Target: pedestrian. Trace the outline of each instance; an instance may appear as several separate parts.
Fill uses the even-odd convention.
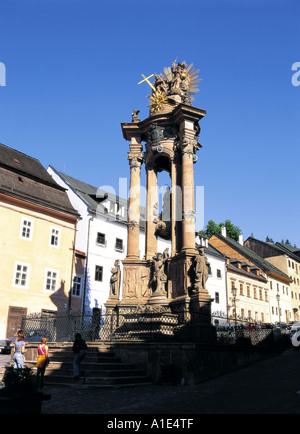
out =
[[[84,357],[86,356],[88,348],[84,339],[82,338],[80,333],[75,334],[75,340],[72,349],[73,351],[76,355],[73,364],[73,377],[74,379],[78,379],[81,374],[80,369],[80,364]]]
[[[26,351],[25,344],[26,344],[25,340],[25,336],[23,330],[19,330],[17,338],[15,342],[14,349],[13,361],[14,363],[14,369],[23,369],[24,367],[24,354]]]
[[[48,339],[47,337],[43,337],[39,346],[38,345],[37,354],[37,385],[42,388],[44,385],[44,378],[45,370],[49,362],[48,349]]]

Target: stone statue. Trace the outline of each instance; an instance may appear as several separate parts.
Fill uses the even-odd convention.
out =
[[[156,74],[155,75],[155,81],[154,86],[156,90],[157,91],[162,92],[167,94],[169,90],[169,86],[168,84],[160,75]]]
[[[140,111],[138,110],[133,110],[132,117],[132,121],[133,123],[138,122],[140,122],[139,115]]]
[[[153,257],[152,265],[152,269],[153,275],[152,274],[151,284],[153,291],[156,295],[166,295],[165,285],[167,281],[167,275],[165,270],[166,266],[166,262],[169,256],[168,250],[170,250],[168,248],[164,250],[163,254],[161,253],[157,253],[157,255]]]
[[[204,250],[202,247],[199,252],[199,256],[195,256],[194,261],[194,277],[195,275],[193,293],[197,292],[201,289],[206,289],[206,282],[208,278],[209,273],[208,272],[210,264],[208,263],[207,258],[205,255]]]
[[[164,72],[146,77],[142,74],[144,80],[138,83],[139,84],[146,82],[148,83],[152,90],[152,94],[148,95],[150,99],[150,114],[153,114],[162,110],[170,111],[176,105],[182,103],[188,105],[192,105],[192,94],[198,91],[197,85],[201,80],[197,78],[199,70],[195,70],[192,63],[188,67],[187,62],[177,63],[175,59],[171,67],[164,68]],[[155,79],[154,85],[148,80],[154,76]]]
[[[152,149],[157,147],[162,139],[163,139],[163,128],[156,123],[154,123],[151,125],[151,129],[149,133],[149,142],[151,143],[152,147]]]
[[[117,260],[114,262],[114,266],[111,270],[112,275],[110,281],[110,297],[117,298],[119,298],[120,285],[121,279],[120,280],[121,273],[120,266],[120,262],[121,261]]]
[[[162,212],[160,216],[160,219],[157,219],[156,223],[156,227],[155,234],[162,237],[164,239],[170,239],[171,237],[171,192],[170,187],[166,186],[166,190],[163,197],[163,201]]]

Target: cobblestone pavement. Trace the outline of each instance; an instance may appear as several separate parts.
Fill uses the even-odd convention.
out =
[[[0,369],[3,365],[4,366],[10,363],[10,361],[11,355],[9,354],[0,354]]]
[[[51,400],[43,402],[42,414],[156,414],[179,415],[212,414],[300,414],[300,394],[296,394],[300,389],[300,352],[292,349],[277,356],[196,386],[166,386],[156,385],[114,389],[89,389],[82,385],[78,385],[74,388],[49,386],[44,391],[52,395]]]

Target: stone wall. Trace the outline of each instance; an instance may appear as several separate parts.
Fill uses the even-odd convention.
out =
[[[157,384],[168,383],[179,384],[183,381],[187,385],[194,385],[247,366],[258,361],[277,355],[281,350],[275,349],[250,346],[228,345],[214,345],[206,344],[158,342],[152,343],[111,343],[106,345],[102,344],[99,349],[109,346],[110,349],[120,356],[123,362],[130,363],[134,363],[146,373],[152,376],[152,383]]]
[[[100,343],[93,342],[87,343],[89,347],[95,347],[102,351],[111,351],[121,358],[122,363],[133,363],[146,374],[152,377],[152,384],[179,384],[194,385],[217,377],[244,367],[261,360],[275,356],[281,352],[282,348],[273,348],[237,345],[205,344],[174,342],[137,342],[133,343],[125,342],[118,342],[114,343],[104,341]],[[25,357],[28,360],[35,360],[37,348],[38,344],[30,343]],[[72,343],[48,343],[50,351],[62,350],[65,348],[72,347]]]

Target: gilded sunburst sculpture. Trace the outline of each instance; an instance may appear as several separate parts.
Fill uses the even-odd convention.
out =
[[[198,86],[201,80],[198,77],[199,70],[195,70],[193,64],[187,65],[186,61],[176,64],[176,59],[170,67],[165,67],[161,74],[153,74],[148,77],[143,76],[142,74],[143,80],[137,84],[140,84],[147,81],[152,90],[152,94],[148,95],[150,101],[148,105],[150,106],[150,114],[154,114],[168,107],[174,107],[175,104],[183,103],[191,105],[193,98],[193,94],[199,91]],[[155,83],[153,84],[148,80],[153,77],[155,77]]]

